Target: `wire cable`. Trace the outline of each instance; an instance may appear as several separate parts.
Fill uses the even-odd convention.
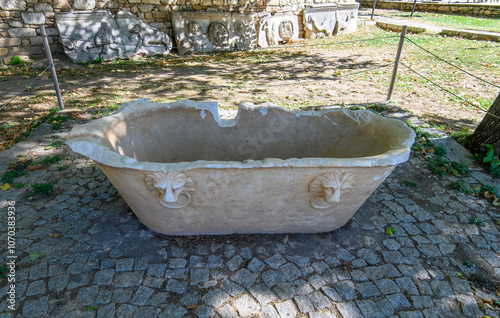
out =
[[[500,88],[500,86],[494,84],[467,71],[445,60],[416,43],[408,37],[406,37],[407,40],[419,48],[436,58],[443,62],[444,62],[451,66],[456,68],[465,73],[473,77],[490,85],[495,87]]]
[[[24,86],[31,86],[39,77],[52,66],[52,64],[48,66],[36,77],[36,78],[27,85]],[[18,94],[11,98],[10,100],[0,107],[0,110],[4,109],[7,105],[8,105],[20,95],[20,93],[18,93]]]
[[[492,113],[488,111],[481,109],[481,108],[465,99],[449,90],[443,87],[424,76],[411,68],[402,62],[399,62],[408,69],[429,82],[440,89],[454,96],[460,100],[494,117],[500,120],[500,117],[499,117]]]

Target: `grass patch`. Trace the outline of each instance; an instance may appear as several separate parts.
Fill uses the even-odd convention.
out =
[[[53,184],[51,183],[43,183],[39,184],[38,183],[31,185],[31,187],[33,190],[28,193],[28,196],[33,197],[31,196],[38,195],[42,195],[47,197],[53,195]]]

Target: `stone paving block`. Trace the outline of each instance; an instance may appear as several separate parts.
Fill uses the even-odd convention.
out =
[[[132,295],[132,290],[128,289],[118,288],[119,289],[114,289],[112,299],[113,302],[118,303],[125,303],[129,301],[131,299]]]
[[[71,276],[66,287],[67,290],[72,290],[79,287],[83,286],[89,283],[90,280],[89,275],[84,274],[81,274],[77,275]]]
[[[104,304],[108,304],[111,300],[111,299],[113,292],[112,290],[106,289],[101,287],[94,301],[96,305],[97,304],[99,305]]]
[[[48,298],[49,297],[45,296],[44,297],[34,298],[30,298],[25,301],[23,305],[23,311],[22,309],[23,317],[29,318],[40,317],[47,317],[48,305]]]
[[[346,262],[350,262],[354,260],[356,258],[350,252],[343,248],[338,248],[335,253],[335,256],[340,260],[342,260]]]
[[[402,294],[392,294],[386,296],[387,300],[389,300],[392,304],[395,310],[400,310],[405,308],[409,308],[412,306],[411,305],[407,298]]]
[[[372,249],[362,248],[364,249],[360,249],[357,253],[357,256],[361,258],[371,265],[375,265],[381,262],[381,260],[375,251],[371,250]]]
[[[154,292],[154,290],[150,288],[142,286],[140,286],[132,298],[130,302],[131,304],[139,306],[145,305]]]
[[[299,311],[303,313],[308,313],[314,311],[314,307],[312,303],[309,298],[310,297],[304,296],[296,296],[294,299]]]
[[[237,299],[233,302],[234,306],[241,317],[248,317],[255,314],[260,310],[260,306],[249,296],[247,294],[243,294],[240,298]]]
[[[27,297],[28,296],[33,296],[38,295],[45,294],[46,290],[46,285],[45,281],[41,280],[36,281],[32,282],[28,285],[26,292]]]
[[[243,262],[243,258],[239,255],[237,255],[227,262],[227,266],[230,271],[236,271],[240,267]]]
[[[48,284],[48,289],[49,291],[54,293],[58,293],[65,289],[69,281],[70,276],[66,274],[58,276],[52,277],[51,277]]]
[[[278,284],[273,288],[273,292],[277,295],[279,299],[284,300],[290,299],[294,297],[296,295],[296,291],[294,287],[290,283],[284,282]]]
[[[175,292],[173,293],[181,294],[185,291],[187,286],[187,282],[174,279],[169,279],[166,285],[166,291]]]
[[[296,308],[294,304],[291,300],[290,300],[280,303],[276,303],[275,306],[281,318],[292,318],[296,317],[298,313]]]
[[[429,308],[433,306],[434,305],[432,300],[431,297],[427,296],[410,296],[410,298],[414,308],[418,309]]]
[[[261,276],[263,280],[266,284],[268,287],[272,287],[278,284],[279,283],[285,282],[286,280],[279,272],[272,270],[267,270],[269,271],[265,271]]]
[[[116,308],[115,304],[109,304],[98,308],[97,315],[98,318],[103,318],[114,317],[115,315]]]
[[[202,305],[195,308],[194,312],[198,318],[209,318],[214,316],[215,314],[215,312],[210,308],[206,306]]]
[[[377,288],[372,282],[364,282],[356,285],[356,290],[363,296],[361,297],[367,298],[379,296],[382,294],[380,292]]]
[[[319,289],[324,286],[326,285],[326,283],[324,279],[319,275],[314,275],[310,277],[307,280],[315,289]]]
[[[29,269],[30,272],[29,277],[30,280],[35,280],[42,279],[46,277],[47,277],[47,264],[48,263],[44,262],[34,266]]]
[[[359,317],[363,317],[362,314],[355,303],[351,301],[347,302],[343,301],[345,302],[342,302],[336,303],[336,307],[339,312],[343,318]]]
[[[280,318],[275,308],[271,305],[266,305],[260,311],[262,315],[259,317],[266,318]]]
[[[332,304],[331,303],[329,299],[324,295],[320,292],[318,291],[313,293],[308,296],[311,301],[313,304],[316,310],[321,310],[326,308],[330,308]]]
[[[357,300],[355,301],[359,309],[365,317],[380,318],[384,317],[383,316],[376,304],[371,300]]]
[[[113,276],[114,278],[115,271],[111,269],[105,269],[107,270],[102,270],[97,272],[94,276],[94,279],[93,284],[102,285],[100,286],[106,285],[110,285],[113,281]]]
[[[411,278],[407,277],[400,277],[395,280],[400,290],[406,294],[411,295],[420,295],[420,294],[416,286]]]
[[[99,287],[97,286],[92,286],[88,287],[84,287],[79,289],[78,292],[76,299],[86,304],[90,304],[94,303],[96,297],[99,291]]]
[[[138,271],[136,272],[123,272],[117,273],[114,277],[113,281],[113,285],[116,287],[128,287],[137,286],[141,284],[143,277],[144,272],[142,271]]]
[[[137,308],[138,307],[128,304],[123,304],[119,305],[116,311],[116,316],[121,317],[132,317],[134,312]]]
[[[373,298],[373,302],[377,305],[380,314],[384,316],[389,316],[394,314],[394,307],[393,305],[387,298],[383,297],[375,297],[377,298]]]
[[[219,268],[222,267],[223,263],[223,262],[222,258],[219,257],[214,255],[210,255],[208,258],[207,264],[207,268],[211,269],[215,268]]]
[[[265,265],[265,264],[256,258],[252,258],[252,260],[248,263],[247,268],[251,271],[258,274],[259,273],[264,269]]]
[[[354,284],[350,281],[342,281],[334,285],[335,289],[343,300],[351,300],[356,299],[356,289]]]
[[[399,312],[399,317],[404,318],[424,318],[423,314],[421,312],[417,311],[403,311]]]
[[[437,281],[433,280],[435,281],[430,281],[430,286],[432,289],[435,296],[442,298],[447,298],[453,295],[453,291],[450,286],[448,282],[444,281]]]
[[[330,269],[329,265],[326,262],[322,261],[317,261],[319,262],[314,262],[311,266],[315,269],[316,273],[322,275],[325,271]]]
[[[293,264],[292,263],[288,263],[284,265],[280,267],[279,267],[278,271],[282,274],[285,279],[290,282],[294,281],[302,275],[301,271]]]
[[[209,280],[209,270],[204,268],[191,268],[190,271],[190,285],[195,285]]]
[[[422,254],[428,257],[437,257],[442,256],[441,252],[440,252],[439,248],[434,245],[430,244],[422,244],[417,246],[417,247],[422,253]]]
[[[300,279],[299,279],[292,282],[291,285],[294,286],[295,290],[297,295],[305,295],[309,294],[314,291],[314,290],[310,284],[304,280]]]
[[[158,318],[169,318],[180,317],[184,317],[188,311],[186,308],[172,304],[167,304],[163,309],[158,316]]]
[[[230,299],[230,296],[225,292],[219,289],[215,289],[205,294],[202,298],[202,300],[205,304],[214,308],[218,308],[224,304],[224,303]]]
[[[246,269],[240,269],[240,270],[230,277],[230,280],[237,284],[238,284],[246,288],[250,288],[256,280],[258,276],[258,275]]]
[[[337,275],[335,271],[331,269],[328,269],[321,274],[321,275],[324,280],[328,283],[333,284],[337,282],[339,280]]]
[[[231,258],[235,255],[236,251],[236,248],[232,245],[226,245],[224,248],[224,256],[227,258]]]
[[[163,284],[164,280],[163,278],[153,277],[146,277],[143,282],[143,285],[149,287],[156,288],[160,288]]]
[[[425,318],[442,318],[446,317],[442,314],[438,312],[440,311],[436,308],[430,308],[423,310],[422,313]]]
[[[484,315],[484,313],[480,310],[474,297],[475,296],[467,295],[457,295],[456,298],[460,305],[463,313],[466,317],[480,317]]]
[[[120,259],[116,261],[116,267],[115,267],[117,272],[127,271],[131,271],[133,267],[134,261],[134,259],[132,258],[129,258],[125,259]]]
[[[156,307],[150,306],[141,306],[143,307],[139,307],[134,313],[133,318],[156,317],[158,315],[161,310],[161,309]]]
[[[189,291],[182,295],[182,296],[180,299],[180,304],[187,307],[188,306],[194,306],[198,305],[201,301],[200,294],[196,291]]]
[[[188,273],[187,269],[183,268],[179,269],[167,270],[164,277],[168,278],[180,279],[187,280],[188,278]]]
[[[473,293],[471,286],[468,280],[456,277],[450,277],[451,286],[455,293],[467,295],[472,295]]]
[[[146,276],[157,277],[164,277],[166,272],[166,264],[149,264],[147,268]]]
[[[189,265],[190,268],[203,267],[207,266],[206,265],[204,261],[204,258],[200,256],[194,255],[193,254],[190,258]]]
[[[330,256],[326,258],[325,261],[330,267],[335,267],[340,266],[342,265],[340,261],[336,257]]]
[[[286,263],[286,259],[280,254],[276,254],[271,257],[264,260],[264,262],[268,264],[271,268],[276,269],[285,263]]]
[[[233,297],[237,297],[237,296],[245,291],[245,290],[246,289],[239,285],[234,283],[227,279],[223,279],[221,283],[220,284],[220,288],[228,294]]]
[[[245,259],[252,259],[253,254],[252,253],[251,249],[248,247],[246,247],[241,249],[239,255]]]
[[[185,268],[187,264],[187,260],[185,259],[180,258],[176,258],[174,259],[170,259],[169,262],[169,268],[175,269],[184,268]]]
[[[235,310],[228,304],[222,307],[218,309],[217,308],[217,313],[219,314],[221,318],[230,318],[237,317],[237,314]]]
[[[379,279],[381,280],[376,280],[375,283],[377,287],[382,294],[390,294],[397,293],[401,292],[401,291],[398,286],[393,280],[389,279]]]
[[[267,304],[276,300],[277,296],[264,284],[259,283],[253,286],[249,289],[249,291],[254,298],[263,306],[267,305]]]

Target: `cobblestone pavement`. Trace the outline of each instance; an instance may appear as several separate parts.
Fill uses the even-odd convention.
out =
[[[8,309],[10,285],[2,278],[0,317],[310,317],[469,317],[498,316],[495,293],[486,289],[497,284],[500,273],[500,238],[497,222],[500,211],[485,199],[459,193],[449,187],[458,177],[437,177],[429,172],[424,158],[412,156],[408,162],[397,167],[361,208],[347,225],[333,232],[313,234],[247,235],[172,237],[153,232],[140,223],[114,188],[94,163],[74,154],[65,146],[45,149],[55,141],[64,139],[74,122],[66,122],[61,130],[51,130],[50,125],[44,123],[27,139],[0,155],[1,173],[22,154],[35,161],[58,154],[63,160],[17,178],[14,183],[25,183],[23,188],[0,191],[2,265],[7,267],[8,256],[15,255],[15,311]],[[10,201],[15,201],[16,230],[14,255],[8,251],[7,212]],[[472,176],[464,180],[471,184],[491,184],[497,182],[464,157],[473,170]],[[53,196],[29,198],[30,185],[52,182],[54,186]],[[461,148],[448,140],[443,140],[451,155],[460,156]],[[403,112],[392,116],[415,120]],[[393,236],[386,233],[388,227],[396,230]],[[471,223],[471,217],[483,221]]]

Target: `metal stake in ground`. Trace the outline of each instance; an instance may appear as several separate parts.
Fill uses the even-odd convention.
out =
[[[371,20],[375,19],[374,18],[374,13],[376,6],[377,0],[374,0],[372,11],[371,16]]]
[[[392,96],[393,91],[397,75],[398,69],[399,64],[403,47],[406,33],[407,31],[407,27],[405,24],[402,29],[402,30],[399,43],[394,67],[393,71],[389,90],[387,98],[387,101],[390,101]]]
[[[64,106],[59,86],[57,76],[50,49],[45,30],[44,25],[40,24],[40,28],[46,53],[47,58],[49,62],[53,81],[60,109],[60,110],[64,110]]]

